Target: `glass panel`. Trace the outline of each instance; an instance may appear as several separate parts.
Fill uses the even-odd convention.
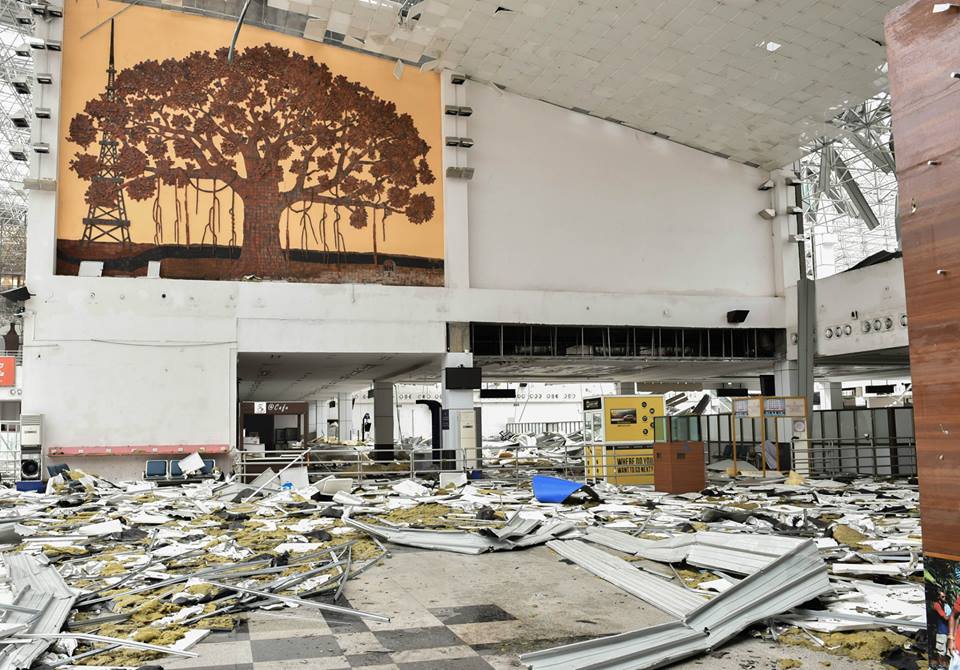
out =
[[[666,421],[668,417],[654,417],[654,438],[655,442],[667,442],[669,438]]]

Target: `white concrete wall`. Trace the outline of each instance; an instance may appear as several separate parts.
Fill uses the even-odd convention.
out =
[[[770,207],[770,194],[756,190],[769,174],[625,127],[530,99],[494,91],[491,87],[469,82],[469,132],[477,144],[466,153],[477,172],[470,186],[470,275],[473,288],[521,288],[545,290],[691,294],[758,297],[776,295],[770,223],[757,216],[759,210]]]
[[[32,190],[28,220],[27,285],[33,294],[24,322],[23,413],[43,413],[46,446],[185,444],[234,444],[236,437],[236,358],[237,352],[444,353],[446,322],[493,322],[724,327],[728,309],[750,309],[747,327],[783,327],[784,300],[775,289],[771,227],[755,213],[770,203],[755,187],[766,178],[758,171],[600,121],[472,86],[457,93],[444,83],[444,101],[475,105],[475,114],[464,128],[445,129],[476,136],[478,146],[466,156],[479,168],[474,182],[446,182],[447,288],[195,281],[136,278],[80,278],[55,275],[56,192]],[[53,73],[54,85],[34,88],[34,104],[51,108],[54,119],[33,123],[33,140],[51,144],[48,156],[31,156],[31,177],[57,179],[60,58],[82,55],[36,52],[38,70]],[[60,40],[61,21],[38,22],[37,37]],[[464,158],[444,153],[448,166]]]
[[[816,291],[817,307],[817,352],[827,356],[908,346],[908,328],[900,323],[906,312],[906,303],[902,259],[896,259],[884,263],[841,273],[817,281]],[[872,324],[879,319],[883,325],[878,332]],[[870,332],[864,332],[864,322],[871,322]],[[829,327],[834,334],[828,338],[826,332]],[[892,327],[887,329],[887,319],[892,320]],[[835,335],[838,327],[842,335]],[[851,332],[846,334],[847,326]]]

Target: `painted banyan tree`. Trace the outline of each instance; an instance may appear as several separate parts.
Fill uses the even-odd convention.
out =
[[[371,230],[374,264],[379,264],[378,237],[386,240],[386,224],[391,215],[403,215],[411,224],[422,224],[434,218],[435,198],[417,189],[436,180],[427,161],[428,143],[421,137],[411,117],[364,86],[334,73],[311,57],[269,44],[240,50],[229,64],[225,47],[213,53],[196,51],[181,59],[143,61],[117,73],[112,88],[86,104],[71,120],[68,139],[84,148],[70,162],[71,169],[88,184],[85,195],[87,206],[110,206],[121,193],[138,202],[153,199],[154,244],[166,243],[160,189],[175,190],[173,244],[237,244],[238,198],[242,203],[242,238],[237,273],[278,276],[291,249],[291,229],[300,249],[316,248],[335,256],[346,250],[341,225]],[[116,142],[115,179],[102,179],[101,159],[96,150],[101,137]],[[190,233],[190,209],[198,214],[200,193],[206,193],[212,205]],[[229,239],[220,224],[224,207],[232,224]]]

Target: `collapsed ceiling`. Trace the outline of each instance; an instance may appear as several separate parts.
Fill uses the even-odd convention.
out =
[[[415,64],[427,69],[450,68],[464,73],[474,80],[630,126],[742,162],[775,169],[800,157],[801,147],[821,135],[837,132],[829,122],[846,108],[861,102],[886,87],[883,17],[899,0],[606,0],[252,0],[246,22]],[[142,0],[138,3],[228,18],[236,17],[243,3],[232,0]]]

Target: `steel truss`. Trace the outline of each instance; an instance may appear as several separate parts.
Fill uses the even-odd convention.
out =
[[[833,122],[837,129],[836,137],[821,139],[807,147],[807,153],[798,163],[798,173],[803,180],[805,233],[807,239],[808,273],[811,278],[821,278],[846,270],[879,251],[894,251],[899,249],[897,218],[898,183],[896,178],[889,94],[883,93],[841,114]]]
[[[0,183],[0,279],[5,278],[7,283],[11,283],[12,277],[23,276],[25,263],[27,195],[22,183],[29,173],[30,145],[30,126],[33,120],[31,95],[16,92],[14,81],[31,87],[35,86],[32,59],[16,53],[17,48],[22,49],[32,35],[32,25],[23,23],[31,14],[29,4],[11,0],[0,0],[0,66],[2,73],[0,84]],[[22,151],[24,160],[14,158],[12,151]]]

